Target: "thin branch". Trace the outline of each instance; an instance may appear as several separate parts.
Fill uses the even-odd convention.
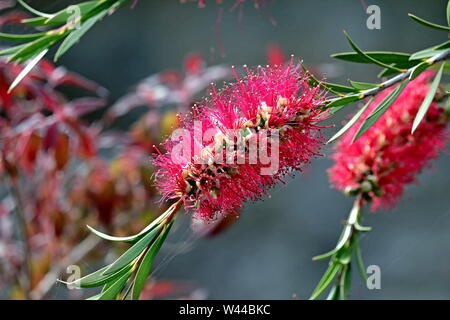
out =
[[[397,75],[377,85],[377,87],[365,90],[357,94],[351,94],[344,97],[355,96],[359,98],[353,102],[364,99],[368,97],[373,96],[379,93],[387,88],[392,86],[405,80],[410,77],[414,70],[417,65]],[[424,61],[429,64],[428,68],[429,67],[439,62],[446,60],[450,58],[450,48]],[[342,97],[335,97],[337,98],[328,99],[324,102],[327,104],[331,103],[335,101],[344,98]]]

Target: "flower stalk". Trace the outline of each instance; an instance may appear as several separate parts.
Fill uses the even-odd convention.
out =
[[[333,250],[327,253],[314,257],[313,260],[322,260],[330,257],[329,266],[310,297],[310,300],[314,300],[322,296],[329,287],[332,286],[327,299],[330,300],[343,300],[347,299],[350,289],[353,258],[356,260],[357,266],[364,281],[366,281],[366,275],[364,265],[362,261],[359,243],[359,234],[362,232],[367,232],[372,229],[360,225],[363,201],[361,194],[356,199],[347,219],[344,223],[344,228],[337,245]]]

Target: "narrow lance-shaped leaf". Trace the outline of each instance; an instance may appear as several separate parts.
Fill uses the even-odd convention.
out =
[[[412,71],[409,77],[409,80],[413,80],[430,66],[430,63],[429,63],[425,61],[416,66]]]
[[[329,140],[327,143],[334,141],[340,137],[350,128],[355,124],[373,100],[373,98],[372,98],[352,117],[353,118],[349,121],[331,138]]]
[[[130,264],[117,272],[117,273],[106,275],[102,274],[110,266],[106,266],[98,270],[79,279],[72,282],[65,282],[60,280],[58,281],[69,285],[74,286],[78,286],[82,288],[98,287],[107,283],[111,282],[120,277],[131,269],[132,265]]]
[[[63,35],[57,34],[52,34],[38,39],[25,45],[25,46],[21,48],[13,55],[7,61],[15,61],[19,63],[23,63],[31,58],[35,57],[39,53],[49,48],[52,44],[64,36]]]
[[[45,21],[45,25],[51,25],[64,24],[68,22],[72,17],[75,13],[79,13],[80,17],[83,16],[101,4],[101,1],[88,1],[76,5],[72,5],[60,11],[55,14],[50,18]]]
[[[414,120],[412,129],[412,133],[414,133],[417,128],[427,112],[433,100],[440,82],[442,77],[443,70],[445,63],[442,63],[442,64],[432,83],[428,92],[422,103]]]
[[[22,0],[18,0],[19,3],[26,9],[32,13],[41,17],[50,18],[53,16],[51,14],[47,14],[39,11],[33,8],[26,3]]]
[[[45,17],[33,17],[35,18],[30,18],[21,20],[21,23],[29,25],[38,27],[42,26],[46,26],[45,22],[49,19]]]
[[[446,49],[427,49],[414,53],[411,57],[411,59],[414,60],[429,58],[447,51]]]
[[[358,216],[360,215],[361,210],[360,206],[355,204],[352,209],[346,222],[344,229],[339,238],[338,243],[335,248],[327,253],[313,257],[313,260],[321,260],[330,256],[336,253],[343,248],[347,241],[349,240],[352,233],[352,229],[354,225],[358,220]]]
[[[20,50],[27,46],[29,44],[22,44],[20,45],[19,45],[5,49],[0,51],[0,56],[5,56],[12,55],[16,53]]]
[[[370,51],[364,53],[369,57],[384,63],[388,64],[397,63],[404,63],[410,61],[410,55],[406,53],[394,52]],[[345,52],[343,53],[339,53],[331,55],[331,57],[345,61],[359,63],[372,63],[363,56],[356,52]]]
[[[310,298],[310,300],[314,300],[321,296],[327,289],[334,279],[335,277],[341,269],[342,265],[338,263],[332,263],[327,270],[318,284]]]
[[[449,0],[447,4],[446,13],[447,19],[447,23],[450,28],[450,0]]]
[[[130,271],[128,272],[118,279],[103,292],[101,294],[98,298],[98,300],[114,300],[124,287],[131,275]]]
[[[428,54],[432,52],[435,52],[439,50],[446,49],[450,48],[450,40],[448,40],[440,44],[417,52],[411,55],[410,60],[414,60],[415,58],[415,56]]]
[[[399,69],[390,65],[386,64],[371,57],[362,51],[353,41],[347,33],[347,32],[344,31],[344,33],[351,47],[362,57],[366,59],[374,64],[378,65],[387,69],[390,69],[401,72],[405,70],[403,70]]]
[[[398,74],[399,72],[394,70],[388,69],[382,69],[380,73],[376,76],[379,78],[387,77]],[[399,66],[395,64],[391,65],[398,68],[405,68],[404,66]],[[409,67],[405,67],[407,68]]]
[[[328,108],[330,108],[337,107],[349,104],[355,101],[359,100],[363,98],[363,96],[359,95],[350,95],[340,98],[338,98],[330,102],[325,106]]]
[[[359,272],[362,278],[366,283],[367,281],[367,277],[366,270],[362,257],[360,245],[359,240],[359,235],[355,235],[355,238],[353,242],[354,248],[354,253],[356,258],[356,262],[358,267]]]
[[[354,88],[342,85],[331,83],[325,83],[323,82],[319,84],[324,88],[324,89],[332,91],[332,92],[340,94],[341,93],[354,93],[358,91]]]
[[[329,293],[326,299],[327,300],[338,300],[339,296],[339,288],[338,290],[337,285],[333,285],[333,287],[331,288]]]
[[[149,244],[155,238],[159,232],[161,227],[159,226],[147,234],[123,254],[102,273],[106,275],[114,273],[121,269],[132,261],[140,255],[143,251]]]
[[[364,121],[353,139],[354,142],[361,136],[368,130],[369,130],[374,123],[385,113],[405,87],[409,81],[405,81],[395,89],[386,97],[384,99],[379,105]]]
[[[170,214],[172,213],[173,208],[169,208],[169,209],[154,220],[146,227],[140,232],[138,234],[130,236],[124,237],[115,237],[101,232],[89,226],[86,227],[93,233],[101,238],[109,241],[120,242],[126,242],[133,243],[139,240],[140,239],[151,230],[152,230],[163,220]]]
[[[45,36],[45,33],[25,34],[12,34],[0,33],[0,38],[3,39],[11,41],[22,42],[26,42],[35,40],[42,37],[43,36]]]
[[[339,280],[339,287],[340,291],[339,294],[339,298],[342,300],[346,300],[349,294],[351,286],[351,264],[347,264],[347,265],[343,267],[342,273],[343,273]]]
[[[172,221],[167,227],[165,227],[162,233],[155,242],[150,248],[144,257],[139,267],[133,284],[132,295],[132,300],[138,300],[141,292],[150,273],[152,268],[154,258],[159,251],[167,236],[173,223]]]
[[[68,50],[79,41],[80,38],[84,35],[101,19],[106,15],[108,11],[106,10],[89,19],[81,25],[81,28],[73,30],[66,38],[62,43],[55,55],[54,60],[56,61]]]
[[[378,86],[377,84],[368,83],[364,82],[360,82],[349,80],[350,85],[356,89],[361,90],[366,90],[374,88]]]
[[[431,28],[438,29],[436,30],[450,31],[450,28],[445,26],[439,25],[428,21],[418,17],[410,13],[409,12],[408,16],[420,24],[424,25]]]
[[[12,91],[26,76],[39,62],[45,55],[48,51],[48,49],[46,49],[41,52],[31,61],[28,64],[20,73],[13,82],[8,90],[8,93]]]

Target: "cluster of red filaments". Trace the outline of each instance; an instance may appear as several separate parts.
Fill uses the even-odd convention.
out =
[[[373,202],[372,211],[379,207],[392,208],[403,193],[405,185],[414,182],[418,173],[425,167],[429,165],[430,161],[438,156],[439,151],[443,150],[448,139],[445,129],[449,116],[445,109],[439,106],[437,100],[432,103],[425,117],[415,132],[411,133],[413,122],[420,107],[430,88],[430,81],[434,74],[430,72],[425,72],[413,81],[409,83],[394,103],[384,115],[363,135],[359,139],[352,143],[352,139],[362,122],[380,103],[393,89],[387,89],[377,96],[374,101],[367,109],[359,121],[336,146],[336,152],[333,156],[335,164],[329,171],[331,180],[335,187],[349,194],[361,194],[367,202]],[[439,94],[434,98],[439,101]]]
[[[304,164],[309,162],[312,156],[318,155],[318,150],[323,143],[320,133],[320,128],[317,124],[323,117],[318,107],[324,102],[319,87],[310,87],[307,75],[301,71],[300,65],[294,65],[292,61],[288,66],[258,67],[255,71],[245,67],[246,75],[240,80],[236,74],[236,83],[226,84],[222,90],[218,91],[212,86],[210,98],[195,106],[189,116],[181,121],[181,127],[195,137],[200,122],[202,141],[194,138],[189,144],[193,152],[188,156],[174,157],[173,151],[180,141],[168,140],[163,145],[167,152],[156,157],[154,161],[159,168],[156,174],[156,183],[165,199],[182,199],[186,208],[193,212],[195,217],[210,220],[222,215],[237,212],[246,200],[256,200],[267,194],[267,189],[273,186],[287,174],[295,170],[300,170]],[[257,153],[253,152],[252,146],[257,146]]]

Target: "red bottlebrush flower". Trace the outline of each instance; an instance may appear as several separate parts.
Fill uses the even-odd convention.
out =
[[[336,146],[336,152],[332,157],[336,163],[329,171],[331,181],[336,188],[350,194],[362,193],[365,200],[369,201],[373,200],[372,208],[373,212],[380,207],[387,209],[393,207],[403,192],[406,184],[414,182],[418,173],[434,159],[445,146],[447,139],[445,129],[448,119],[448,115],[445,110],[433,102],[418,129],[412,135],[411,130],[416,115],[430,87],[429,80],[433,76],[433,72],[425,72],[406,86],[402,93],[384,115],[364,134],[352,144],[352,139],[358,129],[359,125],[354,125]],[[365,119],[394,88],[390,88],[378,95],[359,120],[359,124]]]
[[[156,184],[165,199],[182,199],[186,208],[193,212],[194,216],[209,220],[225,214],[236,213],[246,200],[258,200],[284,176],[294,170],[299,170],[315,156],[323,142],[320,133],[320,127],[315,123],[324,118],[317,107],[323,103],[319,87],[310,87],[308,83],[309,77],[301,71],[300,65],[293,66],[292,62],[287,66],[270,66],[253,70],[246,69],[246,76],[240,79],[236,76],[236,82],[228,85],[218,93],[212,85],[211,97],[193,108],[192,113],[185,119],[181,119],[181,129],[175,131],[176,135],[181,133],[178,138],[169,139],[163,145],[167,152],[155,157],[153,161],[159,169],[156,174]],[[257,153],[252,153],[252,143],[259,148]],[[181,155],[176,154],[182,146],[186,152]],[[263,157],[264,151],[270,159]]]

